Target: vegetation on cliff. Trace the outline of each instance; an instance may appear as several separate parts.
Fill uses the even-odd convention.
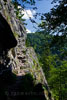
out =
[[[66,80],[67,74],[67,17],[66,19],[67,13],[67,0],[53,0],[52,4],[53,3],[56,3],[54,7],[50,10],[50,12],[42,14],[41,18],[42,22],[42,23],[39,24],[39,27],[43,29],[44,31],[32,33],[33,34],[28,34],[27,43],[26,41],[27,46],[33,46],[38,56],[40,62],[41,62],[43,70],[44,70],[46,76],[50,87],[54,95],[54,98],[57,100],[66,100],[67,98],[66,94],[67,92],[67,78]]]
[[[61,36],[57,36],[51,35],[47,32],[46,31],[42,31],[40,32],[32,33],[27,35],[26,45],[28,46],[32,46],[37,54],[42,67],[48,81],[50,87],[53,93],[55,99],[58,100],[64,100],[64,99],[66,100],[67,96],[66,98],[67,88],[66,90],[67,84],[67,78],[66,80],[67,72],[67,51],[66,53],[67,47],[67,42],[65,42],[63,46],[61,46],[58,44],[62,42],[56,43],[58,40],[58,38],[60,42],[61,38],[64,38]]]
[[[19,3],[18,0],[12,0],[15,2],[11,2],[11,0],[0,0],[0,12],[2,13],[2,17],[0,14],[0,29],[2,34],[0,38],[0,84],[1,82],[0,89],[0,96],[2,99],[11,100],[18,100],[24,97],[26,98],[24,99],[43,100],[51,100],[53,99],[50,92],[50,88],[51,89],[53,96],[55,100],[66,100],[67,98],[67,94],[66,96],[67,90],[67,78],[66,80],[67,72],[67,42],[66,44],[67,38],[67,17],[66,19],[67,13],[67,1],[65,0],[53,0],[54,2],[58,1],[58,5],[54,6],[50,12],[45,14],[42,14],[41,19],[42,23],[40,23],[38,27],[39,27],[44,30],[43,31],[37,32],[30,34],[28,34],[26,42],[26,47],[25,44],[26,34],[24,25],[21,23],[24,23],[23,14],[21,14],[21,10],[25,9],[24,8],[24,5],[21,9],[19,8],[18,7]],[[19,0],[21,1],[29,4],[34,5],[36,0],[35,1],[33,0],[27,1],[29,0]],[[35,21],[30,18],[30,20],[32,23],[36,23]],[[12,49],[11,49],[8,55],[8,52],[10,48],[14,47],[15,46],[17,47]],[[14,37],[15,35],[16,39],[17,37],[17,42]],[[3,37],[3,34],[5,34],[5,37]],[[38,57],[38,59],[37,60],[36,53]],[[47,84],[46,78],[47,78],[48,82]],[[43,76],[43,71],[44,71],[44,75]],[[13,37],[13,33],[14,33],[14,35]],[[39,64],[40,61],[40,66]],[[64,11],[64,15],[63,13]],[[7,23],[6,21],[7,19]],[[56,32],[56,36],[55,34]],[[39,62],[38,60],[39,58]],[[48,85],[49,83],[49,87]]]
[[[1,8],[0,10],[2,15],[0,15],[1,20],[0,21],[0,29],[2,34],[0,36],[1,36],[0,38],[2,41],[0,41],[0,54],[3,54],[1,55],[0,56],[0,84],[1,82],[0,89],[0,96],[1,100],[5,99],[8,100],[21,100],[21,98],[23,98],[31,100],[31,99],[35,100],[45,100],[51,98],[51,96],[48,85],[42,70],[40,67],[38,60],[36,56],[36,54],[33,49],[34,48],[27,48],[25,45],[26,33],[23,25],[16,14],[14,11],[14,6],[11,1],[11,0],[9,2],[6,0],[6,1],[1,0],[0,2],[1,4]],[[3,40],[3,35],[5,36]],[[4,51],[3,48],[3,47],[5,47]],[[11,48],[14,47],[16,48]],[[49,96],[50,93],[50,98]],[[16,36],[16,40],[15,38]],[[6,46],[5,44],[6,42]],[[44,90],[43,88],[44,86]],[[3,45],[2,43],[3,42]]]

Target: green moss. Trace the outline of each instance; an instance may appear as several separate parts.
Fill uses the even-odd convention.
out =
[[[18,33],[14,32],[15,39],[16,37],[17,39],[19,35],[18,34]]]
[[[9,22],[11,18],[9,17],[11,16],[7,16],[7,21]]]
[[[0,4],[0,11],[2,7],[1,6]]]
[[[11,50],[13,57],[15,57],[15,51],[13,47]]]
[[[13,70],[13,72],[16,76],[18,73],[18,71],[17,70]]]

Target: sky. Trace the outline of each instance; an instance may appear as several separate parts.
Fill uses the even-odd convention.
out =
[[[31,22],[29,19],[30,16],[32,20],[33,19],[34,19],[33,15],[35,15],[37,13],[46,13],[50,11],[50,10],[54,5],[55,4],[51,4],[52,0],[36,0],[35,6],[39,9],[35,10],[32,10],[31,7],[33,7],[27,4],[24,5],[27,7],[23,13],[23,11],[21,12],[25,15],[24,16],[23,18],[27,20],[26,21],[27,25],[25,26],[27,29],[27,33],[29,33],[37,31],[38,29],[37,25],[32,23]],[[41,22],[40,17],[37,17],[37,19],[35,21],[39,24]],[[20,0],[18,0],[18,1],[19,1]],[[34,29],[34,27],[35,27],[35,28]]]

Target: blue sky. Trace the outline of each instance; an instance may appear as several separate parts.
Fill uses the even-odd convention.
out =
[[[25,6],[27,7],[26,10],[27,13],[24,13],[24,17],[26,20],[27,26],[26,27],[29,33],[30,32],[34,32],[38,29],[36,24],[32,24],[30,21],[28,16],[29,16],[33,19],[34,19],[33,15],[36,13],[45,13],[50,11],[50,10],[54,5],[55,4],[51,4],[52,0],[36,0],[36,4],[34,5],[39,9],[35,10],[32,10],[29,8],[33,7],[27,4]],[[38,23],[42,22],[39,20],[41,18],[39,17],[37,17],[36,22]],[[34,25],[37,29],[36,29],[32,26]],[[29,15],[26,15],[27,14]]]

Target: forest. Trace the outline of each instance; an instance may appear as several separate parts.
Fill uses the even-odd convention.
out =
[[[56,0],[52,1],[55,3],[58,2],[59,4],[60,5],[55,5],[51,10],[50,12],[46,13],[41,16],[42,23],[41,23],[37,26],[44,30],[40,31],[38,31],[34,33],[31,33],[27,35],[26,45],[28,46],[32,46],[34,49],[38,57],[40,63],[43,69],[44,73],[45,74],[48,81],[48,83],[55,99],[56,100],[66,100],[67,98],[67,94],[66,96],[67,92],[67,17],[66,19],[67,13],[67,0]]]
[[[51,35],[48,33],[44,31],[40,31],[42,32],[39,32],[28,34],[26,42],[26,44],[28,47],[31,46],[33,47],[37,55],[41,66],[42,66],[44,73],[45,74],[48,81],[50,87],[52,91],[53,95],[56,100],[66,100],[67,96],[66,97],[67,89],[67,77],[66,79],[67,73],[67,42],[65,42],[63,46],[60,46],[61,41],[62,42],[61,38],[63,38],[63,36],[57,36]],[[57,43],[57,42],[59,38],[60,41]]]
[[[52,0],[52,4],[54,4],[54,6],[49,12],[45,13],[36,13],[33,19],[32,18],[28,16],[32,24],[36,23],[39,30],[36,30],[36,32],[32,32],[27,34],[27,37],[26,41],[24,36],[26,35],[24,32],[26,31],[26,27],[25,25],[28,24],[25,21],[24,17],[23,19],[24,14],[20,13],[26,9],[26,4],[29,5],[31,5],[31,7],[34,5],[35,5],[36,1],[40,1],[38,0],[12,0],[11,4],[14,4],[14,10],[16,17],[15,21],[17,21],[16,25],[13,26],[14,28],[15,26],[14,31],[20,32],[18,30],[19,29],[21,33],[18,33],[23,35],[19,36],[17,35],[20,39],[17,41],[20,41],[20,46],[18,43],[18,49],[19,52],[23,50],[19,50],[21,48],[26,50],[25,48],[28,47],[33,47],[35,51],[38,58],[39,63],[41,68],[43,69],[44,75],[45,77],[46,75],[46,79],[50,88],[51,93],[54,100],[67,100],[67,0]],[[13,24],[12,20],[9,19],[13,18],[13,13],[10,13],[10,11],[6,10],[8,11],[11,16],[10,15],[10,18],[6,12],[7,19],[9,22],[9,24],[11,24],[11,28]],[[21,55],[22,56],[20,52],[20,59],[20,60],[24,59],[24,64],[26,59],[25,60],[26,55],[24,55],[25,53],[27,51],[23,51],[24,53],[23,52],[24,57],[22,59]],[[39,23],[36,22],[37,16],[39,16],[41,22]],[[7,7],[7,0],[2,0],[5,2],[4,5],[4,6],[6,5]],[[36,9],[38,8],[34,7],[31,9]],[[25,44],[26,47],[24,48],[22,48]],[[8,4],[8,7],[12,10],[13,8],[12,8],[11,9]],[[12,49],[14,50],[10,49],[15,52],[16,50]],[[18,6],[21,6],[21,8],[18,8]],[[23,86],[23,88],[27,89],[27,88]],[[20,67],[22,67],[25,65],[22,63],[23,66]],[[17,23],[20,21],[20,24]],[[23,25],[20,25],[22,22]],[[24,38],[23,40],[20,38]],[[16,58],[14,56],[14,59],[12,61]],[[21,30],[24,29],[25,31]],[[10,4],[11,8],[12,6]],[[21,80],[21,79],[22,78],[18,79]],[[12,89],[14,89],[13,86]],[[10,90],[10,89],[11,88],[7,89]],[[4,13],[5,15],[5,10]],[[12,24],[10,22],[11,21],[12,23]],[[19,60],[18,63],[20,62]],[[14,33],[16,34],[16,32]],[[26,80],[27,81],[27,77]],[[27,82],[25,83],[27,84]],[[15,19],[15,16],[14,17]],[[17,28],[17,31],[16,29]],[[23,41],[23,44],[22,43]],[[10,74],[9,75],[10,77]],[[25,78],[24,79],[25,81]],[[16,86],[17,88],[17,85]]]

